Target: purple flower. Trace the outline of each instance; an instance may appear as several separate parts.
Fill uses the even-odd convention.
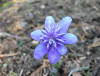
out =
[[[63,18],[60,22],[56,25],[54,18],[51,16],[47,16],[45,20],[45,30],[37,30],[32,32],[31,35],[32,39],[39,41],[41,41],[41,42],[35,49],[34,53],[34,57],[35,59],[39,59],[41,58],[48,53],[48,57],[49,61],[53,64],[57,63],[59,60],[61,55],[67,54],[67,48],[63,45],[66,44],[73,44],[77,42],[78,40],[78,39],[76,35],[69,33],[65,33],[67,32],[70,25],[72,21],[72,18],[68,16]]]

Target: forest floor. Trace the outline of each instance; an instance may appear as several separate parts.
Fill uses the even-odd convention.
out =
[[[70,73],[73,76],[100,76],[100,1],[98,0],[0,0],[0,76],[69,76],[67,75],[71,76]],[[43,58],[39,60],[35,60],[33,56],[33,52],[35,48],[38,44],[40,42],[35,41],[30,38],[30,33],[34,30],[44,28],[44,21],[46,16],[47,16],[50,15],[54,17],[57,22],[66,16],[71,16],[73,20],[71,26],[68,31],[77,35],[79,40],[77,44],[71,45],[64,45],[66,46],[68,50],[68,54],[61,57],[60,62],[54,65],[51,65],[48,61],[46,56]]]

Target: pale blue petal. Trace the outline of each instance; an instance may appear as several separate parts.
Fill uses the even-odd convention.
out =
[[[31,38],[35,40],[41,41],[40,37],[42,37],[43,33],[42,34],[41,30],[38,30],[31,32]]]
[[[62,37],[62,40],[64,40],[64,44],[73,44],[77,42],[78,40],[77,36],[73,34],[69,33],[68,33]]]
[[[45,29],[49,32],[54,31],[54,30],[56,26],[56,24],[54,18],[51,16],[47,16],[45,20]]]
[[[58,24],[56,30],[58,33],[66,33],[72,21],[72,18],[68,16],[66,17],[64,17]]]
[[[48,58],[51,63],[51,64],[55,64],[59,61],[60,57],[60,55],[57,50],[53,47],[51,47],[48,53]]]
[[[58,45],[57,47],[57,51],[62,55],[67,54],[67,48],[63,45]]]
[[[47,52],[47,48],[45,44],[46,43],[41,43],[35,48],[34,55],[35,60],[36,59],[40,59],[41,58],[46,54],[47,54],[48,50]]]

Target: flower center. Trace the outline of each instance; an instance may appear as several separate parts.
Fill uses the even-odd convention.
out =
[[[50,48],[52,46],[56,47],[56,43],[55,40],[50,38],[47,45],[49,46],[46,46]]]
[[[49,33],[49,38],[55,41],[56,39],[54,33]]]

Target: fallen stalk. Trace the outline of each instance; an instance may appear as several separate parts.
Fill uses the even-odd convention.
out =
[[[10,37],[18,39],[25,39],[26,40],[30,38],[26,37],[20,37],[16,35],[13,35],[3,32],[1,34],[0,32],[0,37]]]
[[[19,52],[15,53],[7,54],[0,54],[0,58],[12,56],[15,56],[19,54]]]
[[[73,75],[72,74],[72,73],[80,71],[87,70],[89,69],[89,66],[85,67],[82,67],[76,68],[72,70],[71,71],[68,75],[69,76]]]

